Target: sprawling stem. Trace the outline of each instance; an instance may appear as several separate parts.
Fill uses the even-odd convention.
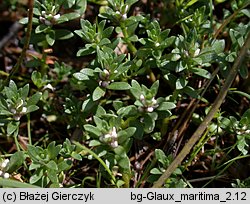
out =
[[[111,183],[115,185],[116,181],[116,179],[111,171],[107,166],[103,160],[91,150],[83,145],[79,144],[81,143],[75,142],[74,143],[76,146],[84,151],[85,151],[90,154],[96,159],[100,162],[100,163],[105,169],[107,171],[111,178]]]
[[[123,36],[124,34],[124,39],[128,46],[129,51],[134,55],[137,51],[137,49],[135,47],[128,38],[129,38],[126,26],[125,27],[123,20],[120,24],[122,30]]]

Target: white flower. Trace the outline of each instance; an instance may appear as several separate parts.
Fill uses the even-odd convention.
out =
[[[194,57],[198,56],[200,52],[200,51],[199,47],[198,49],[196,49],[194,53]]]
[[[114,126],[112,129],[111,136],[113,139],[117,138],[117,134],[116,129]]]
[[[145,98],[143,94],[140,95],[140,100],[143,101],[145,100]]]
[[[3,172],[3,171],[0,170],[0,176],[2,176]]]
[[[1,167],[4,168],[5,168],[9,162],[9,159],[6,159],[2,162]]]
[[[129,7],[127,4],[125,7],[125,11],[127,14]]]
[[[12,108],[11,107],[11,111],[10,109],[11,113],[16,114],[16,109]]]
[[[41,16],[40,15],[39,19],[41,23],[44,23],[45,22],[45,18]]]
[[[27,112],[27,108],[25,107],[23,107],[21,113],[26,113]]]
[[[10,177],[10,174],[8,173],[4,173],[3,175],[3,179],[4,178],[6,179]]]
[[[111,132],[108,133],[100,137],[100,141],[107,143],[112,147],[114,148],[118,147],[117,134],[116,129],[114,126],[111,131]]]
[[[147,107],[147,112],[151,112],[150,113],[154,111],[154,108],[152,107]]]
[[[110,75],[109,74],[109,71],[106,69],[103,70],[103,71],[106,76]]]
[[[43,90],[48,89],[52,90],[53,91],[56,89],[50,84],[46,84],[48,85],[44,86]]]
[[[160,45],[160,43],[158,41],[156,44],[155,42],[155,47],[159,47]]]
[[[59,19],[61,15],[59,14],[55,15],[53,18],[55,19],[53,20],[58,20]]]
[[[122,19],[124,20],[127,19],[127,14],[126,13],[122,15]]]
[[[110,145],[112,145],[110,146],[114,148],[118,147],[118,141],[114,141],[113,142],[112,141]]]
[[[158,103],[157,102],[155,98],[153,96],[152,101],[153,106],[154,105]]]
[[[41,12],[42,16],[45,16],[47,14],[45,13],[47,12],[43,11]]]
[[[21,107],[23,104],[24,102],[21,98],[21,100],[17,107],[15,108],[17,109]]]
[[[106,134],[102,137],[105,139],[107,139],[111,138],[111,135],[110,134]]]
[[[111,141],[110,137],[111,139],[111,135],[109,133],[101,136],[100,137],[100,141],[106,143]]]

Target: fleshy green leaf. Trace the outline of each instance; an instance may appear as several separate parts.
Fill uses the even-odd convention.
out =
[[[20,122],[18,121],[19,122],[15,121],[12,121],[8,123],[7,128],[7,133],[8,135],[12,135],[16,130],[18,130]]]
[[[36,170],[32,175],[29,180],[30,184],[34,184],[35,183],[41,179],[43,175],[43,170],[44,169],[40,168]]]
[[[98,146],[102,144],[99,140],[91,140],[89,144],[90,147],[93,147]]]
[[[182,77],[181,77],[177,79],[176,82],[176,89],[182,89],[187,85],[188,81]]]
[[[19,22],[21,24],[28,24],[28,17],[27,17],[20,19]]]
[[[71,31],[64,29],[59,29],[55,30],[55,39],[60,40],[65,40],[70,38],[74,36],[74,35]]]
[[[39,156],[41,152],[42,154],[43,149],[40,147],[36,147],[32,145],[27,145],[27,152],[29,156],[30,156],[32,160],[36,162],[37,161],[39,161],[40,157],[41,156]]]
[[[51,47],[55,42],[55,32],[56,31],[52,30],[47,34],[46,35],[46,40]]]
[[[164,165],[166,164],[167,157],[164,152],[160,149],[156,149],[155,152],[155,156],[158,161]]]
[[[78,51],[77,54],[78,57],[81,56],[89,55],[94,53],[97,51],[91,47],[88,48],[83,48]]]
[[[138,109],[135,107],[137,106],[131,105],[123,107],[121,107],[117,112],[117,114],[122,116],[123,117],[127,117],[134,116],[138,113]]]
[[[30,97],[28,101],[27,100],[27,105],[29,108],[29,106],[37,104],[40,99],[42,95],[42,93],[40,92],[38,92],[36,93]]]
[[[159,82],[157,79],[157,82],[156,80],[150,88],[150,91],[153,96],[155,96],[157,94],[159,86]]]
[[[59,181],[58,180],[57,171],[53,169],[48,169],[47,175],[51,182],[54,183],[58,183]]]
[[[26,113],[29,113],[35,111],[39,109],[39,107],[35,105],[31,105],[27,107],[27,109]]]
[[[20,151],[15,153],[11,156],[10,160],[7,165],[4,169],[4,171],[9,172],[7,173],[12,173],[17,170],[18,170],[19,166],[20,168],[23,163],[25,159],[25,156],[23,151]]]
[[[52,161],[49,161],[46,165],[47,168],[53,170],[57,171],[58,169],[57,165],[55,161],[51,160]]]
[[[76,5],[78,6],[77,10],[80,14],[84,14],[86,10],[87,6],[87,0],[77,0]]]
[[[150,173],[156,175],[161,175],[162,174],[162,170],[161,172],[158,168],[154,168],[150,170]]]
[[[88,124],[86,124],[85,126],[84,124],[84,129],[88,132],[94,134],[94,136],[96,136],[99,140],[99,138],[102,134],[100,130],[96,127],[92,125]]]
[[[73,75],[76,79],[80,81],[89,80],[89,77],[83,73],[79,72],[75,73]]]
[[[58,165],[58,170],[59,172],[69,170],[72,166],[73,162],[71,161],[73,160],[67,159],[63,160],[62,162],[58,163],[58,164],[57,167]]]
[[[104,45],[112,43],[111,42],[108,38],[104,38],[99,42],[99,46],[103,46]]]
[[[129,171],[130,169],[130,161],[128,157],[126,156],[124,157],[119,160],[118,159],[118,164],[122,169],[127,170]]]
[[[146,133],[150,133],[154,130],[155,126],[155,121],[153,117],[150,116],[152,115],[147,114],[144,118],[143,120],[144,124],[144,130]]]
[[[29,92],[29,84],[26,84],[23,88],[19,89],[21,90],[21,97],[24,99],[22,100],[26,100],[27,97]]]
[[[190,96],[194,98],[198,98],[199,97],[198,92],[198,91],[189,86],[185,86],[187,87],[184,87],[183,91],[185,91],[183,92]]]
[[[110,84],[110,86],[109,84],[107,88],[113,90],[127,90],[131,88],[131,86],[126,82],[114,82]]]
[[[135,80],[132,80],[132,84],[131,82],[132,88],[131,86],[130,92],[132,93],[135,98],[139,98],[142,92],[140,84]]]
[[[47,149],[49,157],[51,160],[56,158],[58,155],[61,149],[61,145],[57,145],[56,147],[55,142],[54,140],[53,142],[49,143],[49,146],[48,144]]]
[[[195,74],[203,77],[209,79],[211,78],[211,74],[206,70],[201,68],[192,68],[191,71]]]
[[[244,64],[242,64],[239,69],[240,76],[245,79],[249,78],[248,77],[248,66]]]
[[[173,109],[177,106],[173,103],[171,102],[162,102],[158,108],[156,109],[159,111],[163,111]]]
[[[37,26],[35,30],[35,32],[36,34],[41,33],[47,30],[48,28],[49,30],[49,26],[42,24],[38,26]]]
[[[75,159],[79,161],[83,160],[82,159],[81,155],[77,154],[79,153],[73,152],[72,152],[71,156]]]
[[[225,47],[225,40],[216,40],[212,45],[212,47],[214,50],[216,54],[218,54],[224,51]]]
[[[249,126],[250,128],[250,109],[249,109],[245,111],[241,118],[240,123],[241,124],[244,126],[244,125],[248,127]]]
[[[105,90],[104,90],[98,86],[97,86],[94,91],[92,97],[93,101],[97,101],[98,100],[105,95]]]

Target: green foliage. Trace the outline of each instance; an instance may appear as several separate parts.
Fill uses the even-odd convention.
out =
[[[64,172],[68,170],[72,167],[73,163],[72,159],[81,160],[81,156],[75,152],[75,146],[71,144],[69,140],[67,140],[61,145],[55,145],[55,141],[49,143],[46,149],[42,149],[40,146],[34,147],[36,146],[29,145],[27,150],[27,154],[30,158],[32,162],[29,167],[29,171],[34,171],[32,175],[29,180],[29,183],[39,186],[44,187],[60,187],[60,183],[62,183],[63,179]]]
[[[173,159],[171,156],[166,156],[164,152],[162,150],[158,149],[156,149],[155,152],[155,157],[157,161],[158,165],[158,167],[152,168],[150,172],[151,174],[148,179],[151,183],[155,182],[161,175],[164,171],[169,165]],[[180,177],[181,174],[182,176],[182,172],[181,169],[177,168],[174,172],[172,176],[167,180],[166,181],[165,186],[169,188],[174,188],[172,187],[179,188],[183,188],[187,186],[187,185]]]
[[[8,136],[12,135],[17,136],[19,128],[20,122],[21,117],[34,111],[38,110],[40,108],[35,104],[37,104],[41,97],[41,93],[40,92],[36,92],[36,93],[29,97],[28,98],[29,90],[29,84],[27,84],[23,87],[18,89],[14,81],[11,80],[8,87],[5,87],[3,91],[0,94],[0,115],[3,123],[0,125],[6,125],[7,127],[7,134]]]
[[[230,133],[233,133],[237,135],[237,142],[236,142],[238,150],[244,155],[248,154],[249,145],[250,139],[250,109],[248,109],[242,116],[240,120],[237,120],[237,118],[230,116],[229,118],[225,118],[223,117],[219,120],[221,120],[221,128],[225,130]]]
[[[249,188],[250,186],[250,178],[245,178],[247,179],[240,181],[242,180],[236,179],[236,182],[234,183],[232,183],[232,187],[237,188]]]
[[[80,49],[77,54],[77,56],[82,56],[92,54],[96,52],[104,46],[108,46],[108,45],[112,47],[114,46],[114,43],[110,43],[112,42],[107,38],[109,38],[113,31],[114,27],[110,26],[110,27],[104,29],[106,22],[107,21],[103,20],[98,24],[93,24],[93,25],[87,20],[81,19],[80,24],[81,22],[81,30],[76,30],[75,33],[80,36],[83,40],[87,42],[88,44],[85,45],[85,48]]]

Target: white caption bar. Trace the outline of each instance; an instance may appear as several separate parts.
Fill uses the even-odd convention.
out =
[[[250,189],[245,188],[239,189],[241,188],[233,189],[234,188],[226,189],[227,188],[220,189],[216,188],[212,189],[168,189],[164,188],[158,189],[130,189],[132,188],[122,189],[109,188],[103,189],[87,189],[80,188],[76,189],[70,188],[72,189],[24,189],[2,188],[0,191],[0,204],[7,203],[34,204],[34,202],[37,204],[53,203],[68,204],[76,204],[80,203],[97,204],[105,203],[110,204],[119,204],[123,203],[130,204],[135,204],[139,203],[148,204],[166,203],[171,204],[192,204],[196,203],[223,204],[235,203],[240,204],[248,204],[250,200]]]

